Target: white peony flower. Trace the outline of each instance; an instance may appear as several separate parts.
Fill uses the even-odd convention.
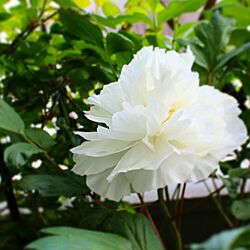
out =
[[[195,182],[206,178],[218,167],[218,162],[230,154],[246,140],[247,134],[245,124],[237,117],[240,113],[237,102],[234,98],[217,90],[210,86],[199,86],[199,78],[197,73],[190,71],[195,58],[190,50],[180,54],[174,51],[167,52],[163,49],[149,47],[145,47],[136,54],[131,62],[123,67],[119,80],[105,86],[99,95],[93,95],[89,97],[88,102],[91,106],[90,111],[86,112],[87,119],[106,125],[99,125],[96,132],[78,132],[79,135],[88,140],[72,150],[76,164],[73,169],[75,173],[87,176],[87,184],[90,189],[104,197],[114,200],[119,200],[125,195],[136,192],[141,193],[149,190],[161,188],[172,183]]]

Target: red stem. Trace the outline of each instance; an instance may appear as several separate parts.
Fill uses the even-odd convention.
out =
[[[143,210],[151,225],[156,235],[160,241],[162,246],[163,250],[167,250],[162,239],[158,230],[155,224],[150,212],[145,204],[143,198],[141,194],[137,193],[140,201],[143,206],[142,207]]]

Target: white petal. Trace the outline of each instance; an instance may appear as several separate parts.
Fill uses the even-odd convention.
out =
[[[86,182],[88,187],[95,192],[101,195],[102,197],[107,198],[111,200],[118,201],[123,197],[128,194],[131,193],[130,185],[125,176],[124,175],[120,175],[118,176],[110,183],[106,180],[108,175],[110,174],[110,170],[109,169],[101,173],[94,175],[88,175],[87,178]]]
[[[139,143],[132,148],[124,155],[108,177],[107,179],[108,181],[112,181],[114,177],[121,173],[125,173],[134,170],[147,168],[147,166],[151,164],[154,156],[153,153],[148,147],[141,143]]]
[[[78,131],[74,132],[74,134],[78,135],[87,140],[90,140],[95,141],[100,140],[100,137],[98,133],[96,132],[87,132]]]
[[[75,173],[79,175],[90,175],[99,173],[104,171],[115,166],[119,161],[123,155],[125,153],[116,153],[118,154],[114,154],[102,157],[94,157],[83,155],[74,154],[73,158],[76,164],[75,165],[72,170]]]
[[[71,150],[72,153],[77,154],[81,154],[89,156],[98,157],[105,156],[124,151],[130,148],[137,143],[135,142],[129,142],[114,140],[103,140],[101,141],[90,141],[84,142],[79,146],[72,149]]]

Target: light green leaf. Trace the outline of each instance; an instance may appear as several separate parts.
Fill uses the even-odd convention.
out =
[[[250,13],[250,9],[249,5],[247,6],[245,6],[238,1],[231,1],[227,0],[225,1],[221,1],[218,5],[218,7],[221,7],[223,15],[226,16],[232,17],[236,19],[236,26],[243,28],[246,28],[250,23],[249,19]]]
[[[33,242],[26,246],[26,249],[45,250],[88,250],[92,249],[99,250],[132,250],[130,242],[124,238],[119,235],[101,232],[88,230],[69,227],[53,227],[51,228],[43,229],[42,232],[47,234],[51,234],[54,236],[47,236]]]
[[[235,249],[244,250],[248,250],[250,246],[250,225],[243,227],[231,230],[224,231],[209,238],[209,239],[202,243],[192,244],[190,247],[191,250],[237,250]]]
[[[45,131],[43,129],[35,128],[28,128],[30,129],[26,129],[25,132],[26,136],[30,139],[37,145],[41,148],[46,149],[47,149],[55,145],[56,144],[52,137]]]
[[[73,0],[76,5],[81,8],[85,8],[89,6],[90,4],[91,6],[91,0]]]
[[[35,190],[39,192],[42,196],[47,197],[54,197],[62,195],[67,197],[71,197],[85,194],[88,190],[85,185],[85,178],[77,175],[71,172],[64,171],[66,172],[59,174],[41,174],[27,175],[22,178],[18,186],[22,189],[26,191]]]
[[[116,17],[108,17],[107,20],[115,25],[121,24],[124,23],[129,23],[134,24],[132,23],[142,22],[151,26],[153,25],[153,24],[150,18],[144,14],[142,13],[134,13],[130,15],[129,14],[125,15],[120,15]]]
[[[244,220],[250,219],[250,200],[249,198],[245,198],[247,199],[239,200],[234,201],[231,208],[232,208],[232,212],[233,214],[237,219]]]
[[[10,106],[2,99],[0,99],[0,129],[2,129],[6,131],[14,132],[20,134],[24,134],[24,130],[25,126],[23,121],[19,115],[20,114],[16,113],[14,109]]]
[[[60,13],[60,19],[65,28],[68,32],[69,33],[74,36],[84,40],[89,43],[97,45],[101,47],[103,47],[103,40],[102,33],[99,27],[91,22],[90,21],[86,16],[80,15],[73,11],[69,10],[60,10],[59,15]]]
[[[159,13],[158,20],[159,24],[160,24],[173,18],[179,16],[184,13],[190,12],[194,12],[205,4],[206,0],[172,0],[166,8]]]
[[[25,165],[28,161],[31,156],[44,152],[45,151],[41,149],[34,145],[28,143],[22,142],[18,142],[20,143],[16,143],[6,148],[6,149],[4,152],[4,161],[5,161],[7,165],[12,166],[20,167]]]
[[[159,0],[149,0],[149,3],[152,11],[154,12],[156,9],[157,5],[159,2]]]
[[[119,14],[120,13],[120,9],[114,4],[110,2],[107,2],[103,4],[102,9],[105,15],[108,16],[115,16]]]

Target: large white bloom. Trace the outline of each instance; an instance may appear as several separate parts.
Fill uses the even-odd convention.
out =
[[[106,125],[99,125],[96,132],[79,132],[78,134],[88,141],[72,149],[76,164],[72,170],[79,175],[87,175],[87,185],[94,191],[104,197],[114,200],[118,200],[128,194],[135,192],[142,193],[146,191],[163,187],[172,183],[194,182],[208,177],[210,173],[216,169],[219,161],[231,153],[245,141],[247,136],[246,127],[238,117],[240,110],[234,98],[217,90],[210,86],[199,86],[199,79],[198,74],[191,71],[194,57],[190,50],[185,53],[179,54],[173,50],[166,53],[164,49],[145,47],[136,54],[131,62],[123,67],[119,80],[105,86],[99,95],[89,96],[88,103],[92,105],[90,111],[86,112],[87,119]]]

